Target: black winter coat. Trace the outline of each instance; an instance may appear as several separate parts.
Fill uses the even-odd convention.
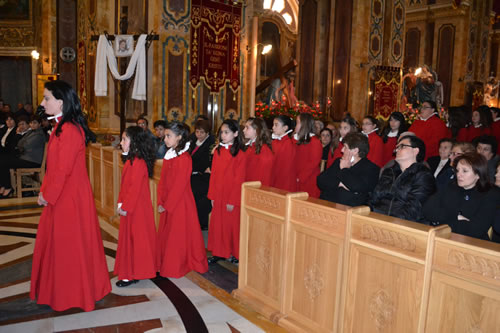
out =
[[[422,210],[423,205],[428,198],[435,192],[436,187],[434,178],[430,170],[423,163],[414,163],[403,172],[397,162],[395,165],[384,170],[372,194],[372,198],[370,204],[372,211],[412,221],[426,223]]]

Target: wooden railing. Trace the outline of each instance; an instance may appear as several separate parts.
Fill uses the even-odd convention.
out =
[[[262,186],[257,182],[243,184],[242,199],[239,277],[239,287],[232,294],[271,320],[290,331],[307,332],[500,332],[498,315],[500,308],[500,245],[453,234],[448,226],[431,227],[370,212],[368,207],[351,208],[309,198],[306,193],[289,193]]]

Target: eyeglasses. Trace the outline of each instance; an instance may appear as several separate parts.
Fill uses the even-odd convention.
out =
[[[409,147],[414,148],[410,145],[406,144],[400,144],[395,147],[395,151],[397,151],[407,147]]]
[[[464,154],[460,152],[459,152],[451,152],[450,155],[455,156],[459,156]]]

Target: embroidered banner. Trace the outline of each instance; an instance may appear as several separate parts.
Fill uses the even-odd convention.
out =
[[[190,84],[194,90],[199,84],[202,77],[211,91],[217,93],[225,85],[226,81],[230,81],[230,86],[234,92],[240,87],[240,39],[241,17],[242,8],[241,5],[233,5],[211,0],[192,0],[191,21],[190,70]]]
[[[384,120],[388,120],[391,113],[398,110],[399,82],[400,84],[400,72],[399,68],[393,67],[384,67],[382,68],[377,68],[375,76],[374,108],[374,117],[383,119]]]

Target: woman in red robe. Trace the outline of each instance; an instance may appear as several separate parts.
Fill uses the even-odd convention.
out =
[[[260,118],[250,118],[247,121],[243,130],[244,136],[247,141],[245,150],[246,158],[246,174],[245,181],[260,181],[263,186],[271,186],[271,175],[274,159],[274,155],[272,151],[271,136],[264,120]]]
[[[383,153],[384,145],[382,140],[378,134],[378,121],[372,116],[365,116],[363,120],[362,127],[362,133],[368,137],[369,145],[369,152],[366,158],[378,166],[383,168]]]
[[[115,261],[114,274],[118,275],[117,287],[124,287],[143,279],[156,277],[156,230],[150,192],[149,177],[152,177],[156,156],[155,145],[148,133],[138,126],[133,126],[126,129],[122,136],[121,145],[123,151],[122,157],[125,164],[122,171],[121,184],[118,200],[118,207],[117,211],[120,216],[120,223],[118,245]]]
[[[296,191],[296,173],[295,164],[293,163],[295,156],[295,146],[289,135],[293,130],[293,124],[292,119],[284,115],[280,115],[273,120],[272,147],[274,155],[274,162],[271,174],[271,186],[290,192]]]
[[[49,139],[47,154],[47,169],[38,199],[39,205],[45,206],[40,219],[33,257],[30,298],[36,300],[38,304],[46,304],[56,311],[61,311],[75,307],[90,311],[94,309],[95,303],[110,292],[111,288],[101,235],[92,192],[87,173],[85,158],[85,145],[93,137],[86,124],[76,92],[65,81],[50,81],[45,84],[43,104],[46,113],[56,119],[57,125]]]
[[[309,196],[315,198],[319,198],[320,192],[316,182],[317,177],[320,173],[320,167],[323,148],[319,139],[313,134],[314,128],[314,120],[311,114],[305,113],[301,113],[296,120],[296,125],[294,137],[294,141],[296,145],[296,153],[294,163],[297,170],[297,191],[301,191],[308,192]]]
[[[487,106],[480,106],[478,109],[472,112],[471,121],[470,125],[468,127],[460,129],[460,130],[457,136],[457,141],[467,142],[471,142],[477,137],[484,135],[491,135],[491,128],[490,126],[492,122],[491,118],[491,114]]]
[[[384,165],[390,161],[394,159],[394,153],[396,144],[400,134],[407,130],[407,126],[404,115],[400,112],[394,112],[390,115],[388,124],[384,129],[382,135],[383,147],[382,164]]]
[[[241,186],[245,180],[246,174],[246,159],[245,153],[241,149],[242,145],[242,140],[239,134],[239,125],[235,120],[227,119],[222,124],[219,132],[219,144],[214,153],[208,194],[208,198],[212,200],[213,207],[209,225],[208,244],[208,248],[212,253],[212,257],[208,259],[209,264],[213,264],[222,259],[229,258],[234,263],[238,262],[239,254]]]
[[[343,138],[349,133],[358,132],[358,126],[356,120],[348,115],[341,121],[339,129],[340,136],[340,140],[339,144],[336,148],[333,153],[328,154],[327,169],[331,166],[335,160],[343,156],[342,150],[344,146],[342,142]]]
[[[158,210],[160,214],[160,222],[158,230],[157,251],[157,265],[160,276],[165,277],[180,278],[193,270],[204,274],[208,269],[206,254],[203,237],[200,229],[196,206],[191,188],[192,160],[188,151],[190,143],[188,137],[188,132],[183,123],[173,121],[168,124],[165,131],[165,144],[169,149],[164,157],[160,181],[158,187]]]

